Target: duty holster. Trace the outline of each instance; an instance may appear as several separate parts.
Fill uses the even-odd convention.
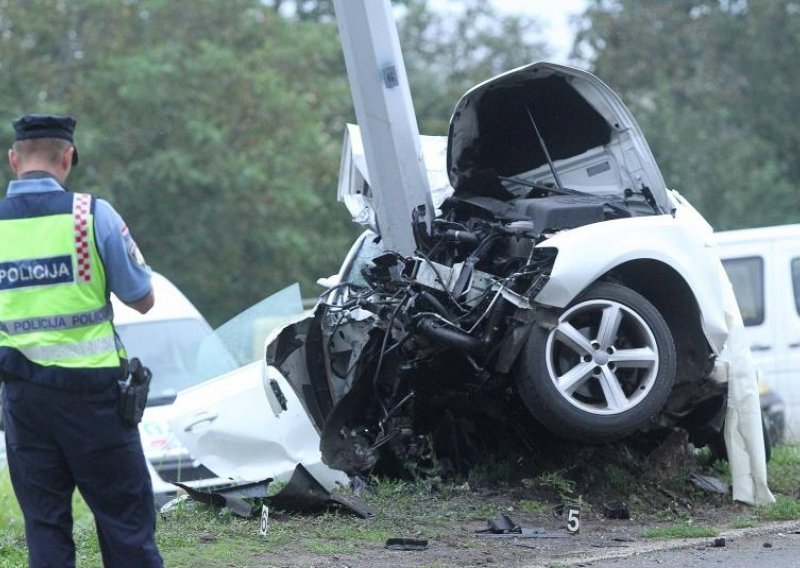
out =
[[[120,391],[118,406],[119,414],[124,424],[129,427],[135,427],[141,421],[147,401],[152,374],[148,368],[143,366],[138,358],[133,358],[129,361],[127,380],[119,381]]]

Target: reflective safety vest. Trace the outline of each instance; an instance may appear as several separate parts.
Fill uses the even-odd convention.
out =
[[[0,200],[0,369],[13,376],[67,389],[92,390],[120,377],[125,352],[115,335],[104,269],[95,240],[93,214],[95,201],[90,195],[60,191],[19,194]]]

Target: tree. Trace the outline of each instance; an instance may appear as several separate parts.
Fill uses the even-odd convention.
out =
[[[791,119],[800,116],[800,104],[794,94],[800,86],[800,77],[790,71],[793,59],[800,50],[800,15],[794,2],[783,0],[772,2],[750,2],[727,0],[677,0],[669,3],[655,0],[594,0],[584,15],[584,23],[577,42],[577,53],[583,55],[584,63],[623,95],[648,138],[668,184],[684,193],[717,229],[784,223],[797,221],[800,205],[796,197],[796,177],[800,172],[800,137]]]
[[[460,10],[455,12],[438,12],[431,10],[427,0],[409,0],[399,13],[399,33],[420,132],[433,135],[446,135],[452,111],[459,98],[471,87],[498,74],[543,58],[547,55],[546,45],[538,38],[539,24],[533,19],[515,15],[501,15],[483,0],[468,0],[460,4]]]
[[[342,125],[351,113],[346,77],[333,25],[290,21],[279,17],[255,0],[238,0],[222,3],[211,0],[141,0],[122,3],[92,0],[65,3],[53,0],[33,19],[16,2],[0,2],[0,24],[8,31],[0,37],[0,54],[8,88],[0,96],[0,108],[8,118],[30,111],[69,112],[78,118],[76,137],[82,160],[70,181],[74,187],[107,197],[122,212],[151,265],[180,284],[215,323],[296,279],[310,292],[317,276],[335,271],[355,232],[343,207],[334,204]]]
[[[534,61],[547,55],[546,45],[537,37],[541,26],[533,19],[521,16],[500,14],[486,0],[469,0],[459,3],[456,9],[438,11],[433,9],[428,0],[392,0],[398,27],[400,42],[420,131],[427,135],[447,135],[450,116],[457,101],[469,88],[497,74]],[[265,4],[288,19],[305,21],[332,22],[335,18],[332,0],[265,0]]]

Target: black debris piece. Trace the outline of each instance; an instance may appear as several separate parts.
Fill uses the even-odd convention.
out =
[[[399,537],[401,538],[390,538],[386,540],[385,549],[394,550],[409,551],[424,550],[428,548],[428,539],[423,539],[405,538]]]
[[[476,532],[498,534],[517,534],[521,533],[521,527],[514,522],[507,514],[500,514],[495,519],[487,521],[488,528]]]
[[[523,528],[518,525],[506,514],[500,514],[495,519],[487,521],[488,527],[484,529],[475,530],[477,536],[492,538],[562,538],[568,536],[561,533],[550,533],[541,528]]]
[[[612,519],[630,519],[630,512],[627,503],[623,501],[615,501],[603,504],[603,511],[605,518]]]
[[[726,540],[724,537],[720,537],[714,539],[713,543],[710,544],[711,547],[716,547],[718,548],[727,546],[726,545]]]

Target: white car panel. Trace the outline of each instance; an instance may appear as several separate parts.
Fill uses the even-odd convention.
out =
[[[225,375],[181,392],[176,400],[174,417],[169,421],[170,427],[178,439],[214,473],[235,483],[241,483],[272,478],[279,481],[288,481],[297,464],[301,463],[326,487],[331,488],[337,483],[348,483],[348,476],[322,464],[319,449],[319,436],[293,391],[279,373],[270,371],[270,377],[278,381],[287,401],[287,410],[277,417],[271,412],[262,381],[262,362],[254,362]]]
[[[548,282],[535,299],[537,303],[560,308],[567,306],[582,290],[615,267],[632,260],[651,259],[667,264],[677,271],[689,285],[701,309],[704,330],[711,345],[718,354],[722,350],[727,334],[724,305],[719,290],[722,285],[719,259],[714,249],[711,228],[704,222],[700,223],[692,208],[684,202],[678,202],[675,216],[663,215],[612,220],[563,231],[540,243],[537,247],[558,249],[558,254]]]

